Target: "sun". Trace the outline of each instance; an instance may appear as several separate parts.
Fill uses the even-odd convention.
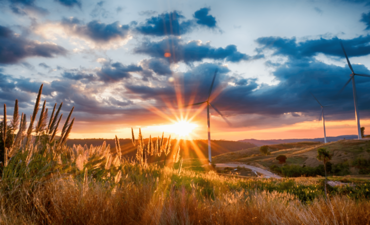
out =
[[[174,123],[172,124],[156,126],[151,127],[149,128],[153,128],[156,130],[174,135],[175,135],[179,138],[193,139],[191,138],[193,130],[198,127],[198,125],[187,120],[177,120],[179,121],[174,121]]]
[[[173,132],[172,130],[172,132],[177,134],[178,136],[182,137],[189,136],[193,130],[197,127],[197,125],[188,121],[184,120],[182,120],[172,125]]]

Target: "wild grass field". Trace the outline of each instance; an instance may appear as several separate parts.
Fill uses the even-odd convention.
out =
[[[133,134],[132,144],[136,150],[136,158],[126,159],[117,136],[113,148],[105,143],[99,146],[77,145],[69,146],[65,144],[73,125],[73,120],[64,124],[60,137],[55,139],[59,123],[53,127],[53,117],[57,118],[58,113],[50,118],[48,126],[43,106],[39,122],[35,122],[39,101],[38,97],[30,126],[26,129],[24,119],[21,119],[19,130],[15,135],[16,120],[12,119],[10,126],[4,115],[1,133],[4,161],[1,169],[0,196],[0,224],[190,224],[370,224],[370,182],[362,179],[350,179],[351,184],[328,188],[328,200],[324,199],[324,188],[323,178],[294,178],[276,179],[240,178],[221,176],[211,169],[200,171],[191,168],[203,166],[203,161],[188,160],[182,156],[181,146],[172,146],[168,138],[145,141],[140,132],[137,140]],[[164,161],[152,162],[153,157],[161,157],[166,156]],[[33,122],[41,126],[34,129]]]

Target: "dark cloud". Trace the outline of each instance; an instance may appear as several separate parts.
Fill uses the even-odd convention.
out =
[[[87,74],[83,72],[79,71],[75,71],[71,70],[73,71],[66,71],[62,73],[62,77],[73,80],[80,80],[93,81],[97,80],[97,78],[92,74]]]
[[[58,55],[65,55],[67,52],[67,50],[60,46],[53,44],[40,43],[26,39],[23,37],[14,34],[12,30],[4,26],[0,26],[0,64],[11,64],[16,63],[27,57],[31,57],[36,56],[49,58],[54,57]]]
[[[168,37],[156,42],[152,42],[148,40],[142,42],[140,46],[136,47],[134,50],[135,53],[146,54],[152,57],[157,58],[165,58],[165,53],[170,53],[171,57],[167,58],[172,62],[184,61],[185,63],[189,63],[197,61],[201,61],[204,59],[225,60],[231,62],[239,62],[243,60],[248,60],[261,58],[263,56],[260,55],[252,57],[238,51],[235,45],[229,45],[224,48],[216,48],[212,47],[209,43],[204,44],[199,41],[192,41],[185,43],[182,39],[175,37]]]
[[[156,73],[156,74],[161,75],[167,76],[172,74],[172,73],[169,62],[167,60],[161,59],[153,58],[151,59],[147,59],[142,61],[142,65],[147,69],[149,69]]]
[[[118,62],[112,64],[108,63],[103,66],[97,73],[97,74],[102,81],[107,82],[117,82],[125,78],[130,78],[132,72],[140,72],[143,70],[141,66],[131,65],[126,66]]]
[[[216,27],[216,18],[211,15],[209,15],[210,8],[202,8],[200,9],[194,13],[194,18],[196,19],[196,23],[202,25],[206,26],[210,28],[212,28]]]
[[[13,13],[20,15],[27,15],[29,12],[38,14],[43,15],[45,15],[49,13],[46,9],[35,5],[35,0],[9,0],[10,4],[10,9],[11,9]]]
[[[188,32],[193,28],[193,22],[189,20],[183,21],[184,17],[178,11],[174,11],[169,13],[164,13],[146,20],[145,23],[142,23],[137,26],[136,29],[139,33],[146,35],[160,36],[171,35],[179,36]]]
[[[287,56],[293,58],[312,57],[320,53],[327,55],[339,57],[344,57],[343,51],[340,45],[340,41],[338,38],[326,39],[322,38],[314,40],[310,40],[298,43],[295,38],[267,37],[257,38],[256,42],[264,46],[256,50],[260,52],[264,49],[271,49],[275,51],[273,55],[282,55]],[[349,57],[352,56],[364,56],[370,54],[370,35],[365,36],[360,36],[356,38],[348,40],[341,40],[344,46]]]
[[[65,17],[62,21],[62,25],[66,28],[72,33],[76,35],[90,40],[97,43],[108,43],[111,41],[123,40],[129,37],[129,25],[120,25],[118,21],[113,23],[109,24],[102,23],[96,20],[91,21],[87,24],[83,24],[79,19],[73,17],[67,19]]]
[[[67,7],[73,8],[71,7],[77,6],[81,8],[81,2],[78,0],[54,0]]]
[[[368,13],[364,13],[362,14],[361,19],[360,21],[364,23],[365,23],[366,27],[365,30],[370,30],[370,12]]]

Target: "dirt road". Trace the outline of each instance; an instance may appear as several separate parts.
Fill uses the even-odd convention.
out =
[[[219,163],[221,164],[216,164],[216,168],[219,167],[233,167],[231,168],[242,167],[247,168],[253,171],[253,172],[257,172],[264,175],[264,178],[276,178],[278,179],[283,178],[275,174],[271,173],[271,172],[257,167],[244,164],[232,163]]]

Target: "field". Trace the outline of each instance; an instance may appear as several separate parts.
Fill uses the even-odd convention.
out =
[[[191,141],[187,140],[171,140],[171,145],[175,148],[179,146],[183,152],[183,158],[198,158],[202,160],[208,158],[208,145],[207,140],[195,140]],[[216,156],[220,154],[237,151],[243,149],[247,149],[256,146],[250,143],[234,141],[218,140],[211,140],[212,150],[212,155]],[[112,148],[114,151],[115,143],[114,139],[69,139],[66,144],[71,147],[75,144],[76,145],[89,145],[98,146],[103,144],[104,141],[108,145],[112,146]],[[132,144],[131,139],[120,139],[120,146],[122,153],[126,158],[135,157],[136,153],[136,148]],[[143,141],[148,142],[148,138]],[[154,143],[157,139],[153,138]]]
[[[110,160],[109,149],[105,146],[98,146],[94,148],[85,148],[77,146],[73,148],[64,147],[63,152],[55,151],[54,147],[44,148],[41,145],[33,155],[27,150],[18,152],[4,169],[0,186],[1,208],[0,219],[3,224],[241,224],[245,223],[264,224],[363,224],[370,222],[369,182],[359,179],[350,180],[356,187],[342,186],[329,189],[330,202],[326,203],[323,197],[323,179],[298,178],[294,179],[243,179],[224,176],[220,176],[213,171],[205,172],[196,172],[181,168],[174,164],[161,167],[154,164],[144,164],[124,159],[119,162]],[[81,156],[87,156],[81,163]]]
[[[212,159],[215,163],[234,162],[239,162],[257,166],[268,170],[272,166],[282,166],[275,158],[279,155],[285,155],[287,158],[285,165],[294,165],[302,167],[316,167],[322,165],[322,163],[316,159],[318,148],[326,148],[332,155],[331,163],[335,165],[342,165],[347,163],[349,167],[348,175],[359,175],[359,168],[350,165],[355,159],[363,159],[367,160],[370,159],[370,140],[365,139],[363,140],[342,140],[325,144],[318,142],[304,142],[281,144],[273,145],[269,145],[269,154],[265,155],[261,154],[259,147],[255,147],[244,150],[227,153],[216,156]]]

